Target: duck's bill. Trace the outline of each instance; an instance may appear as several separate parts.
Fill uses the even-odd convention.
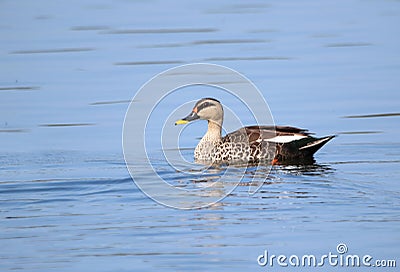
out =
[[[182,119],[178,120],[175,122],[175,125],[180,125],[189,123],[189,121]]]
[[[179,120],[175,122],[175,125],[186,124],[190,122],[191,121],[199,119],[199,117],[196,112],[192,111],[189,115],[184,118]]]

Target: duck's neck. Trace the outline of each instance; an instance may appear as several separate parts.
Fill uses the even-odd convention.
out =
[[[212,160],[213,155],[212,153],[214,149],[221,141],[222,122],[218,122],[208,121],[208,129],[206,133],[200,141],[196,147],[195,150],[194,156],[196,160],[206,161],[208,160]]]
[[[208,129],[206,133],[201,140],[201,142],[208,142],[215,143],[220,141],[221,139],[222,126],[222,122],[208,121]]]

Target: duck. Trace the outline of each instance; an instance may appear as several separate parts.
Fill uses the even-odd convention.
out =
[[[314,155],[319,149],[337,135],[332,135],[319,138],[312,136],[308,130],[290,126],[255,125],[243,127],[222,137],[222,126],[224,118],[224,111],[221,103],[217,98],[201,98],[194,106],[189,115],[175,122],[175,125],[182,125],[197,120],[208,120],[208,129],[197,145],[194,151],[194,158],[195,162],[205,164],[265,163],[275,165],[287,165],[291,164],[302,165],[315,163]]]

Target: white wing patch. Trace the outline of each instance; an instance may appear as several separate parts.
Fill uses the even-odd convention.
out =
[[[268,139],[265,139],[268,141],[278,143],[287,143],[298,140],[305,138],[309,137],[308,136],[300,135],[286,135],[284,136],[276,136],[272,138]]]
[[[309,148],[319,144],[323,142],[325,142],[329,140],[331,138],[323,138],[321,139],[320,139],[308,144],[307,145],[300,148],[299,149],[299,150]]]

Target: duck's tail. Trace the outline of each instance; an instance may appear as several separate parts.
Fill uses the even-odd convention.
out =
[[[323,146],[337,135],[332,135],[320,138],[311,137],[311,136],[301,139],[297,140],[281,145],[277,144],[277,154],[275,160],[276,164],[311,164],[315,162],[313,155]]]
[[[300,152],[300,153],[304,153],[305,156],[313,156],[319,149],[336,136],[337,135],[331,135],[326,137],[318,138],[310,137],[303,140],[308,140],[303,145],[298,148]]]

